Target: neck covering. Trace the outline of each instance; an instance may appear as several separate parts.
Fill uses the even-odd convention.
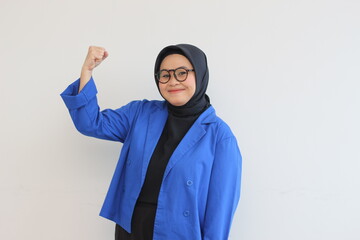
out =
[[[201,50],[195,46],[188,44],[180,44],[176,45],[172,45],[168,46],[161,50],[156,60],[154,70],[155,74],[159,72],[161,63],[166,56],[173,54],[179,54],[185,56],[189,60],[193,67],[195,71],[196,81],[196,89],[194,94],[190,100],[184,105],[180,106],[176,106],[172,105],[167,101],[167,105],[169,113],[179,117],[193,116],[198,115],[207,109],[210,105],[210,101],[209,97],[205,93],[207,88],[209,77],[209,73],[207,63],[207,59],[205,53]],[[159,83],[156,77],[155,78],[156,85],[161,95],[159,87]]]

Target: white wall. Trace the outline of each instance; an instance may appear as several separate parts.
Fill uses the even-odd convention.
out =
[[[359,152],[360,92],[360,0],[278,0],[226,1],[214,0],[152,1],[36,0],[30,1],[0,0],[0,105],[2,112],[0,120],[0,239],[70,239],[113,239],[114,223],[98,217],[122,144],[88,138],[76,132],[59,94],[69,84],[77,78],[89,45],[105,46],[111,55],[93,74],[98,85],[100,106],[115,108],[135,99],[160,99],[151,74],[157,53],[166,45],[185,42],[197,45],[207,53],[211,72],[208,93],[217,112],[232,128],[237,137],[243,156],[242,197],[234,220],[230,240],[241,240],[360,239],[360,156]]]

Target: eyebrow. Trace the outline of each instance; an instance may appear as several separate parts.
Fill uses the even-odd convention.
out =
[[[173,69],[160,69],[160,71],[167,70],[168,71],[169,70],[173,70],[178,68],[182,68],[191,69],[191,68],[185,66],[181,66]]]

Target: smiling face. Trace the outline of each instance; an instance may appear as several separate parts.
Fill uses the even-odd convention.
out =
[[[159,82],[159,87],[161,94],[168,102],[174,106],[180,106],[184,105],[191,99],[195,92],[196,88],[196,83],[195,72],[191,71],[188,72],[187,80],[180,82],[175,79],[173,71],[171,71],[171,77],[169,81],[164,84]],[[184,67],[188,69],[193,69],[193,67],[189,60],[185,56],[178,54],[172,54],[165,57],[162,62],[160,66],[160,70],[166,69],[164,70],[175,69],[180,67]]]

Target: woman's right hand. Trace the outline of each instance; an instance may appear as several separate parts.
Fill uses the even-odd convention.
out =
[[[82,67],[80,81],[79,89],[79,93],[90,79],[91,78],[93,69],[99,65],[103,60],[107,58],[109,54],[108,53],[103,47],[91,46],[90,46],[88,50],[88,53]]]
[[[90,46],[88,50],[88,53],[84,62],[83,66],[83,70],[87,71],[91,71],[101,63],[102,61],[108,57],[108,52],[104,49],[106,48],[94,46]]]

